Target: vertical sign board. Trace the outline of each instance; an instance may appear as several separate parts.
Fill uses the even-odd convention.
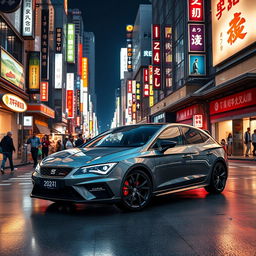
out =
[[[153,82],[153,67],[151,64],[148,69],[149,75],[149,105],[151,108],[154,104],[154,97]]]
[[[198,115],[194,115],[193,118],[193,126],[199,128],[203,128],[203,115],[201,114],[196,114]]]
[[[132,120],[135,121],[136,119],[136,80],[132,80]]]
[[[55,44],[56,44],[55,48],[55,52],[58,53],[62,53],[62,28],[57,27],[56,30],[56,35],[55,40],[56,40]]]
[[[70,63],[75,63],[75,25],[73,24],[68,24],[67,29],[67,62]]]
[[[149,70],[145,68],[144,70],[143,68],[143,86],[144,84],[143,88],[144,87],[143,89],[144,97],[149,97]]]
[[[161,34],[160,25],[154,25],[156,24],[152,25],[152,50],[153,50],[152,54],[153,72],[153,85],[154,89],[160,89],[161,87],[161,66],[160,68],[161,62]]]
[[[74,73],[67,73],[67,108],[68,116],[67,114],[68,119],[70,119],[74,118]]]
[[[44,102],[48,102],[48,94],[49,86],[48,82],[44,81],[42,83],[41,81],[40,92],[40,101]]]
[[[28,55],[29,61],[28,59],[29,79],[29,91],[34,92],[32,91],[36,91],[38,92],[40,88],[40,52],[30,52]]]
[[[76,82],[76,112],[77,116],[80,116],[81,110],[80,106],[81,104],[81,81],[79,76],[78,75]]]
[[[136,102],[136,107],[138,111],[140,110],[141,98],[141,86],[140,82],[137,82],[136,85],[136,100],[137,104]]]
[[[22,36],[25,37],[33,37],[34,35],[34,25],[33,4],[33,0],[23,0],[23,9],[22,32]]]
[[[86,87],[87,89],[88,85],[88,58],[84,57],[82,59],[82,73],[83,87]]]
[[[62,84],[63,68],[63,55],[60,53],[56,53],[55,56],[55,89],[62,89]]]
[[[165,42],[165,63],[165,83],[165,87],[167,88],[171,88],[172,86],[172,27],[170,26],[166,26],[165,29],[165,38],[164,36]]]
[[[131,121],[132,113],[132,93],[133,89],[132,80],[128,80],[127,83],[127,101],[128,117],[129,120],[127,121],[129,122]]]
[[[43,79],[48,80],[48,61],[49,43],[49,10],[43,9],[42,11],[41,30],[41,55],[41,78]]]
[[[127,47],[127,66],[128,72],[132,72],[133,70],[132,62],[133,50],[132,36],[133,30],[134,29],[133,25],[127,25],[126,28],[127,37],[126,35]]]
[[[83,49],[83,45],[80,43],[79,42],[78,49],[78,59],[77,68],[78,72],[77,72],[80,77],[82,74],[82,61]]]
[[[188,28],[188,49],[189,53],[194,53],[189,55],[189,76],[206,76],[206,70],[205,39],[205,35],[204,14],[204,0],[188,0],[188,23],[189,21]],[[195,23],[200,22],[202,23]]]
[[[204,20],[204,0],[188,0],[188,13],[189,21],[192,22],[203,22]],[[224,0],[220,0],[223,1],[224,3]]]

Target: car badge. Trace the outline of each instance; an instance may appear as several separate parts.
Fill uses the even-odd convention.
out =
[[[51,171],[51,175],[55,175],[57,170],[56,169],[52,169]]]

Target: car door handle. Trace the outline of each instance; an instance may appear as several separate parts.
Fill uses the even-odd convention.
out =
[[[214,155],[213,154],[213,152],[210,152],[210,151],[205,154],[208,156]]]
[[[182,158],[185,159],[192,159],[192,155],[188,154],[187,155],[183,155]]]

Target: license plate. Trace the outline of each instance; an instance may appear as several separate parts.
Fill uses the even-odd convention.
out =
[[[42,183],[43,187],[47,189],[58,189],[58,182],[57,181],[47,180],[43,180]]]

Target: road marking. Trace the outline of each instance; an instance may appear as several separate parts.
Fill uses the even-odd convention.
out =
[[[9,183],[3,183],[5,184],[0,184],[0,186],[8,186],[12,184]]]

